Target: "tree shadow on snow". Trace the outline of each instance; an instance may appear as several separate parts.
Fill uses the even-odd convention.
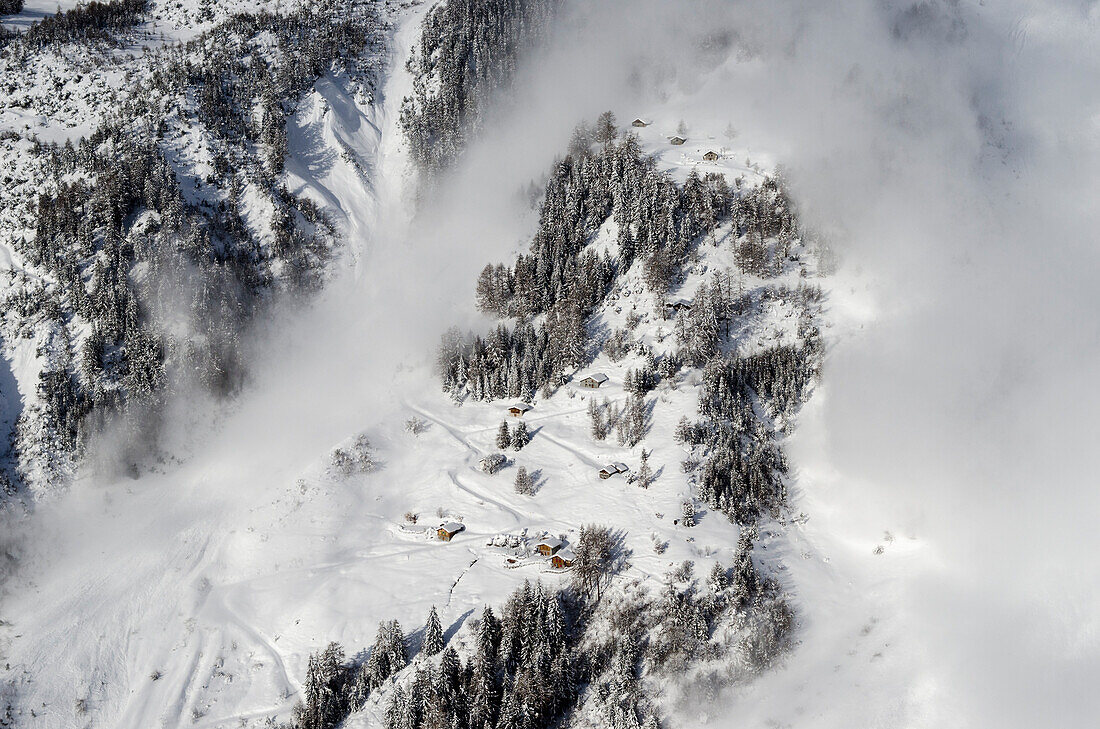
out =
[[[542,469],[537,469],[529,472],[532,486],[532,495],[536,494],[540,491],[544,484],[545,480],[542,475]]]
[[[444,638],[445,642],[449,642],[458,631],[464,624],[469,617],[474,613],[474,609],[472,608],[464,613],[447,628],[444,633]]]

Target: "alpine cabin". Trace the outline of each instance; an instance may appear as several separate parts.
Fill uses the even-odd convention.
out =
[[[547,556],[553,555],[561,549],[564,543],[559,538],[549,537],[540,540],[536,543],[535,548],[538,553]]]
[[[650,124],[639,117],[631,122],[632,127],[642,128],[646,127]]]
[[[692,302],[681,298],[667,303],[666,306],[672,313],[678,313],[682,311],[690,310],[692,307]]]
[[[552,568],[560,570],[572,567],[575,559],[575,555],[571,550],[566,548],[559,551],[551,557],[551,564]]]
[[[451,541],[454,535],[464,530],[465,528],[464,524],[457,522],[445,522],[440,524],[437,530],[437,538],[441,541]]]
[[[602,373],[595,373],[580,380],[580,386],[589,389],[596,389],[609,380],[608,376]]]
[[[707,151],[703,156],[704,161],[717,161],[720,157],[717,152],[711,151]]]
[[[684,138],[679,136],[675,136],[670,139],[670,144],[677,146],[683,145],[687,140]]]
[[[630,470],[624,463],[615,463],[613,464],[609,464],[599,471],[599,477],[602,479],[607,479],[614,475],[622,473],[626,473]]]
[[[527,412],[531,410],[533,406],[522,402],[515,404],[509,408],[509,414],[514,417],[522,417]]]

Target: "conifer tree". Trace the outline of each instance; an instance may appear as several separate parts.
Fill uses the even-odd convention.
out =
[[[511,437],[511,445],[514,450],[519,451],[529,443],[530,437],[525,422],[521,420],[517,425]]]
[[[519,494],[529,496],[534,494],[534,487],[532,479],[527,470],[526,467],[520,466],[517,470],[515,481],[515,492]]]
[[[496,438],[496,445],[498,449],[503,450],[510,448],[512,444],[512,436],[507,421],[502,421],[498,430]]]
[[[613,542],[610,529],[606,526],[584,525],[581,529],[575,550],[575,558],[572,573],[573,585],[577,592],[598,601],[602,592],[604,580],[612,565],[613,555]]]
[[[444,647],[444,636],[440,620],[435,606],[433,605],[430,611],[427,623],[425,629],[425,635],[422,647],[423,652],[429,656],[433,656],[441,652]]]
[[[469,694],[469,726],[473,729],[492,729],[496,723],[500,706],[500,695],[496,680],[494,667],[492,661],[483,653],[479,650],[478,654],[474,657]]]
[[[695,509],[693,500],[690,498],[682,502],[682,513],[681,524],[686,527],[693,527],[696,525],[695,518]]]
[[[637,482],[640,487],[647,490],[653,481],[653,475],[648,462],[649,453],[643,448],[641,454],[640,463],[637,475]]]
[[[603,415],[602,409],[597,403],[594,397],[589,399],[588,409],[588,413],[591,422],[590,433],[595,440],[601,441],[606,439],[608,432],[608,428]]]
[[[596,124],[595,135],[597,141],[603,144],[608,144],[612,142],[616,139],[618,132],[616,125],[616,119],[614,113],[610,111],[605,111],[599,115]]]
[[[384,719],[387,729],[404,729],[404,719],[407,709],[408,703],[408,699],[405,692],[401,686],[396,686],[392,692],[390,701],[387,706]]]

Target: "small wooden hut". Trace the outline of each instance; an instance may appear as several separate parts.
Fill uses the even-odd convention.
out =
[[[442,541],[451,541],[454,535],[464,530],[465,528],[464,524],[457,522],[443,522],[437,528],[437,538]]]
[[[551,566],[555,569],[562,570],[573,566],[575,555],[570,549],[566,548],[561,550],[552,556],[551,561]]]
[[[553,555],[561,549],[563,545],[563,543],[559,538],[549,537],[540,540],[535,544],[535,548],[538,553],[547,556]]]
[[[602,373],[594,373],[582,379],[579,383],[581,387],[592,389],[596,389],[609,380],[608,376]]]

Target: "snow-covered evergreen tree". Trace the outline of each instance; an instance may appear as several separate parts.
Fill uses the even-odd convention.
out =
[[[511,445],[514,450],[520,450],[526,446],[530,441],[530,436],[525,422],[521,420],[516,426],[512,434],[511,441]]]
[[[533,481],[526,468],[521,465],[517,470],[515,481],[515,493],[529,496],[534,494],[534,486]]]
[[[653,473],[648,463],[649,453],[643,448],[641,453],[636,482],[642,489],[648,489],[653,481]]]
[[[507,421],[502,421],[498,429],[495,442],[498,449],[505,450],[512,446],[512,436]]]
[[[696,524],[695,518],[696,514],[693,500],[689,498],[683,501],[681,507],[681,525],[687,527],[694,527]]]
[[[444,648],[444,636],[440,620],[434,604],[430,610],[425,630],[422,646],[422,651],[429,656],[433,656],[441,652]]]

